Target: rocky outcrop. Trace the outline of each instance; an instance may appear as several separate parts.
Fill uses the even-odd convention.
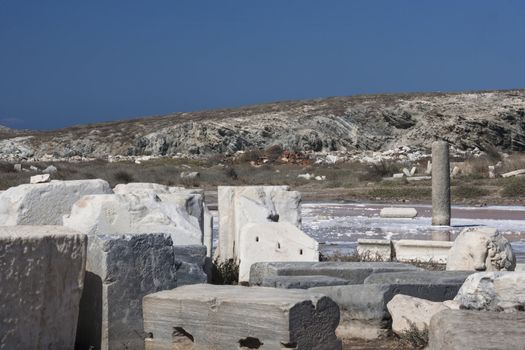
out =
[[[44,133],[26,133],[15,138],[4,134],[0,135],[0,158],[6,159],[7,155],[16,155],[20,158],[32,158],[43,159],[47,157],[63,158],[74,157],[106,158],[110,155],[135,155],[172,156],[177,154],[203,156],[215,154],[232,154],[238,151],[280,144],[286,149],[306,152],[337,151],[387,150],[403,145],[428,148],[433,140],[445,138],[452,146],[463,150],[476,148],[524,151],[525,147],[525,90],[469,93],[384,95],[373,95],[284,102],[233,109],[176,114],[164,116],[75,127]]]

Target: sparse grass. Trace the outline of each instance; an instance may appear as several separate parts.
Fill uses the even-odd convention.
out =
[[[521,176],[520,177],[516,177],[508,179],[508,180],[503,186],[501,193],[502,197],[521,198],[525,198],[525,177]]]
[[[124,184],[128,183],[133,182],[134,178],[132,174],[124,170],[118,170],[114,175],[114,179],[119,183],[124,183]]]
[[[172,186],[198,187],[208,190],[214,190],[221,185],[286,185],[303,193],[305,200],[349,200],[395,202],[427,202],[431,200],[431,181],[407,182],[405,178],[393,181],[370,181],[370,170],[367,164],[351,162],[331,164],[291,163],[283,163],[279,160],[254,166],[247,162],[232,161],[232,158],[214,157],[203,160],[161,158],[137,164],[129,161],[114,162],[96,161],[81,163],[51,162],[22,163],[26,170],[32,165],[42,169],[53,163],[59,171],[52,175],[52,179],[71,180],[100,178],[109,182],[112,187],[119,183],[134,182],[152,182]],[[464,174],[452,179],[452,194],[455,202],[476,202],[500,204],[508,203],[519,204],[525,200],[521,184],[518,179],[502,178],[491,179],[473,174]],[[25,171],[20,173],[14,172],[13,164],[0,163],[0,190],[29,182],[29,177],[38,173]],[[200,172],[199,180],[180,179],[181,172]],[[307,173],[327,177],[324,181],[302,179],[296,176]],[[274,156],[280,152],[277,146],[267,151]],[[391,167],[400,167],[402,164],[379,165],[381,169]],[[376,174],[384,174],[383,170],[375,169],[373,178],[381,178]],[[521,158],[517,156],[512,156],[513,162],[519,162]]]
[[[410,200],[431,200],[431,187],[421,187],[407,186],[405,187],[400,187],[396,188],[390,187],[384,187],[374,188],[368,192],[369,197],[375,198],[381,200],[403,200],[401,199]]]
[[[451,192],[454,197],[460,198],[464,198],[469,199],[482,197],[487,196],[491,193],[490,191],[480,186],[473,186],[464,184],[456,187],[452,187]]]
[[[399,337],[399,339],[402,344],[406,344],[406,348],[411,349],[423,349],[428,345],[429,331],[426,325],[422,330],[416,327],[414,323],[407,320],[409,324],[409,329],[402,333]]]

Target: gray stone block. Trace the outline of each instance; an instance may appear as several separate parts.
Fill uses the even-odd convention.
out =
[[[146,350],[179,349],[210,350],[254,349],[259,348],[269,350],[295,349],[300,350],[341,350],[341,343],[334,334],[339,320],[339,309],[331,299],[319,294],[311,294],[306,291],[256,287],[250,288],[238,286],[220,286],[201,284],[183,287],[147,295],[143,302],[145,331],[149,335],[145,340]]]
[[[176,268],[177,266],[177,286],[179,286],[191,284],[206,283],[208,279],[207,274],[203,271],[206,263],[207,247],[203,245],[189,245],[185,246],[173,246]]]
[[[335,277],[326,276],[320,275],[315,275],[311,276],[273,276],[264,278],[261,286],[266,287],[270,287],[288,289],[306,289],[315,287],[330,286],[344,285],[349,284],[347,280]]]
[[[378,273],[374,273],[365,279],[364,283],[367,284],[433,284],[437,285],[444,284],[453,284],[461,286],[467,278],[469,276],[474,272],[472,271],[407,271],[405,272]]]
[[[369,284],[311,288],[309,291],[326,295],[336,302],[340,306],[341,318],[337,333],[339,337],[344,339],[353,338],[373,339],[382,337],[387,335],[391,327],[391,318],[386,305],[396,294],[403,294],[433,301],[443,301],[453,299],[462,284],[408,284]]]
[[[172,242],[170,235],[160,234],[139,234],[135,235],[103,235],[89,236],[87,267],[84,292],[82,296],[76,344],[77,349],[89,349],[92,345],[93,349],[144,349],[144,340],[142,310],[142,298],[146,295],[157,291],[175,288],[177,284],[176,278],[177,270]]]
[[[0,227],[0,349],[72,349],[75,341],[75,333],[83,284],[87,243],[86,236],[60,226],[14,226],[10,227]]]
[[[412,271],[420,270],[412,265],[400,263],[384,262],[267,262],[265,263],[258,263],[252,264],[250,272],[250,285],[261,285],[265,277],[278,276],[297,276],[322,275],[340,278],[347,280],[349,284],[362,284],[366,278],[373,273],[381,272]]]
[[[490,350],[494,349],[503,350],[516,350],[525,348],[525,312],[508,313],[494,312],[485,312],[465,310],[446,310],[440,312],[432,317],[429,329],[429,350]]]

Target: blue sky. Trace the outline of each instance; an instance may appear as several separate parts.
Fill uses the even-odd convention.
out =
[[[0,0],[0,123],[17,128],[50,129],[73,125],[182,111],[191,111],[285,100],[386,92],[449,91],[525,88],[525,1],[444,0],[438,1],[385,0],[349,1],[267,0],[263,1],[133,0]]]

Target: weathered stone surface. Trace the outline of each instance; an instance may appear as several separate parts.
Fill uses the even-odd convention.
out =
[[[108,183],[103,180],[98,179],[94,180],[53,181],[49,183],[39,184],[28,184],[12,187],[0,194],[0,224],[5,225],[62,225],[63,222],[62,217],[70,212],[73,204],[84,195],[93,194],[111,193],[111,189]]]
[[[238,260],[242,226],[249,223],[287,222],[300,228],[301,224],[300,204],[301,198],[299,192],[289,190],[288,186],[218,186],[218,193],[219,225],[219,241],[216,254],[222,262],[231,259]]]
[[[158,195],[150,193],[139,193],[135,194],[116,194],[84,196],[74,204],[68,217],[64,217],[64,225],[75,228],[88,235],[105,234],[165,233],[169,233],[175,245],[183,245],[202,244],[203,235],[197,218],[189,214],[188,209],[182,206],[171,199],[164,201]],[[163,196],[173,196],[169,194]]]
[[[209,349],[224,350],[258,348],[273,350],[280,350],[284,348],[291,348],[301,350],[313,349],[320,350],[334,350],[341,349],[341,343],[334,334],[339,320],[339,311],[337,305],[327,297],[317,294],[311,294],[306,291],[269,288],[249,288],[237,286],[218,286],[201,284],[183,287],[148,295],[144,299],[144,329],[149,336],[145,341],[147,349],[171,349],[175,348],[200,350]]]
[[[204,211],[203,212],[203,243],[207,249],[207,257],[211,258],[213,255],[213,220],[214,220],[213,216],[206,205],[204,203],[203,207]]]
[[[449,150],[449,144],[445,141],[436,141],[432,143],[432,225],[439,225],[450,226],[451,209],[450,188],[450,173]]]
[[[384,207],[380,212],[380,217],[385,218],[413,218],[417,216],[417,211],[415,208],[395,207]]]
[[[40,175],[35,175],[30,177],[30,184],[34,184],[43,183],[49,182],[51,179],[49,174],[42,174]]]
[[[394,250],[395,251],[394,255],[397,261],[408,262],[414,261],[421,262],[430,262],[443,264],[447,262],[448,254],[454,242],[444,241],[416,240],[399,240],[393,242]]]
[[[502,350],[515,350],[524,348],[525,325],[525,313],[508,313],[484,312],[465,310],[445,310],[437,314],[431,319],[429,331],[429,350],[491,350],[495,349]]]
[[[91,345],[96,349],[144,349],[144,339],[142,311],[142,298],[146,295],[157,291],[175,288],[177,284],[177,267],[171,239],[167,234],[136,234],[134,235],[89,235],[88,254],[86,270],[85,288],[82,295],[76,345],[80,349],[88,349]]]
[[[357,252],[361,257],[375,261],[383,261],[387,262],[392,260],[392,243],[390,240],[382,239],[358,239]]]
[[[386,305],[395,295],[400,294],[408,295],[434,301],[441,301],[453,299],[460,287],[459,285],[431,284],[356,284],[352,285],[310,288],[309,291],[326,295],[336,302],[340,306],[341,318],[336,334],[343,339],[353,338],[372,339],[383,337],[387,335],[391,327],[391,318]]]
[[[47,174],[53,174],[57,172],[58,170],[55,166],[51,165],[47,167],[42,171],[42,173]]]
[[[432,316],[443,310],[448,310],[449,308],[440,302],[434,302],[423,299],[400,294],[397,294],[387,305],[388,310],[392,318],[392,329],[394,333],[401,335],[410,330],[412,325],[421,331],[428,329]]]
[[[510,271],[514,270],[516,263],[516,259],[511,246],[507,239],[502,236],[496,229],[485,227],[474,227],[463,230],[458,236],[449,252],[447,260],[447,270],[460,270],[491,271],[505,270]]]
[[[86,236],[60,226],[14,226],[0,228],[0,349],[72,349],[74,345],[80,298],[82,292],[86,259]]]
[[[318,242],[303,232],[295,226],[286,222],[269,222],[267,223],[247,224],[242,227],[240,235],[241,237],[239,251],[239,282],[248,282],[250,278],[250,268],[253,263],[260,262],[299,261],[306,261],[315,262],[319,261],[319,255]]]
[[[517,170],[505,173],[501,175],[501,176],[505,178],[510,177],[522,175],[525,175],[525,169],[521,169]]]
[[[438,285],[443,284],[450,284],[457,285],[459,289],[464,282],[473,272],[469,271],[433,271],[421,270],[419,271],[409,271],[380,273],[374,273],[365,279],[364,283],[367,284],[434,284]]]
[[[341,278],[319,275],[314,275],[310,276],[277,276],[267,277],[263,279],[261,286],[265,287],[269,287],[289,289],[307,289],[315,287],[330,286],[344,285],[349,284],[347,280]]]
[[[467,278],[454,300],[460,304],[461,308],[477,310],[502,311],[509,312],[525,310],[525,272],[484,272],[473,274]]]
[[[278,276],[297,276],[322,275],[341,278],[347,280],[351,284],[362,284],[366,278],[373,273],[381,272],[412,271],[420,270],[412,265],[400,263],[380,262],[265,262],[261,263],[254,263],[251,268],[250,273],[250,285],[260,285],[265,277]]]
[[[191,284],[206,283],[208,278],[204,270],[206,259],[206,247],[202,245],[190,245],[186,246],[173,246],[176,267],[177,265],[177,286],[179,286]]]

